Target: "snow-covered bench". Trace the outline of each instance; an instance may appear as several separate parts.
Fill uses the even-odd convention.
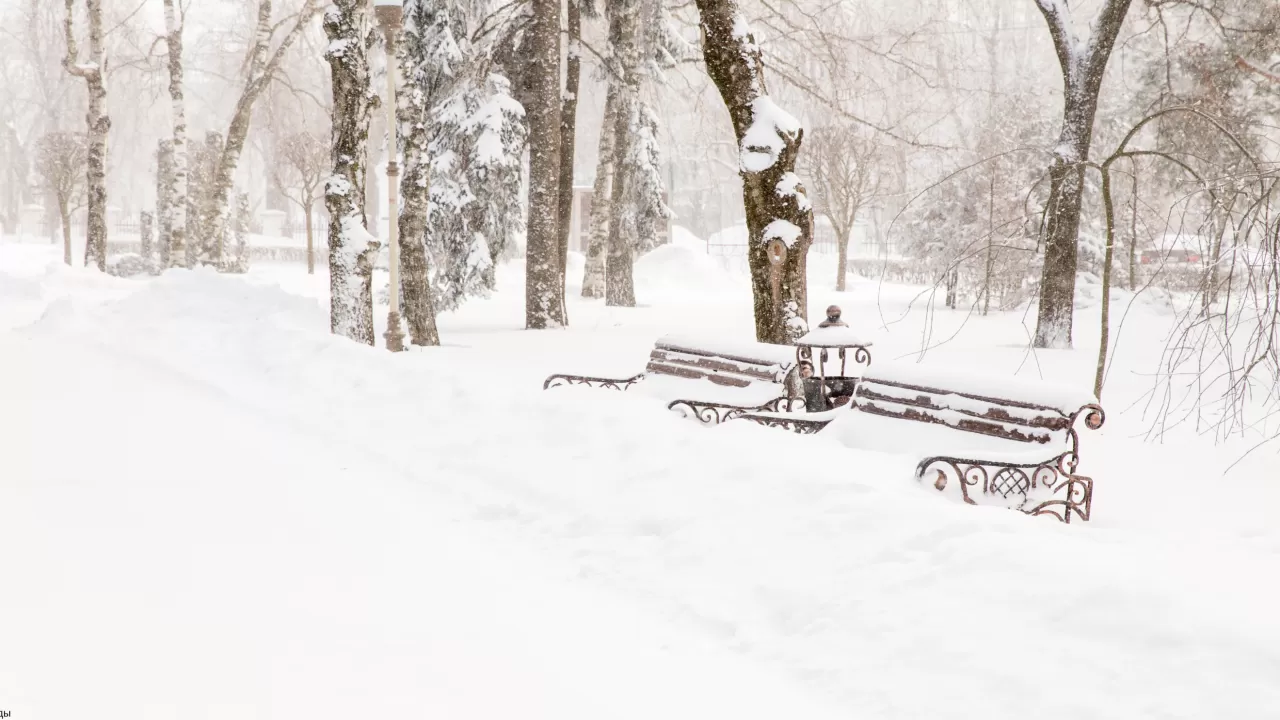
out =
[[[1001,503],[1033,515],[1049,514],[1065,522],[1090,518],[1093,479],[1075,473],[1080,459],[1078,422],[1090,429],[1101,428],[1106,415],[1090,394],[1045,383],[1010,377],[992,378],[907,365],[881,367],[859,381],[851,411],[842,407],[823,413],[764,412],[743,414],[746,419],[803,433],[814,433],[829,427],[854,447],[917,456],[916,476],[942,491],[956,492],[968,504]]]
[[[720,423],[749,412],[782,411],[802,403],[787,388],[796,361],[794,347],[700,337],[666,336],[657,339],[644,372],[625,378],[610,378],[563,374],[551,375],[544,383],[544,389],[560,386],[581,385],[624,391],[639,385],[648,393],[668,401],[668,408],[690,415],[707,424]]]

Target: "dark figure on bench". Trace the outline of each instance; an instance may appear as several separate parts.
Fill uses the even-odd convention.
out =
[[[852,378],[826,378],[824,391],[822,379],[814,376],[814,367],[810,361],[805,360],[799,363],[800,376],[802,380],[806,411],[811,412],[821,412],[848,404],[853,396],[856,384]]]

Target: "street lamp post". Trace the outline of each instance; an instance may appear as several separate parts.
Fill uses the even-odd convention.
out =
[[[388,182],[388,232],[390,276],[390,303],[387,330],[384,336],[388,350],[394,352],[404,351],[404,334],[401,328],[400,307],[398,216],[399,193],[398,180],[399,169],[397,161],[398,145],[396,114],[397,97],[396,78],[397,72],[396,41],[402,22],[402,0],[374,0],[375,17],[384,34],[387,72],[386,106],[388,134],[388,160],[386,173]]]

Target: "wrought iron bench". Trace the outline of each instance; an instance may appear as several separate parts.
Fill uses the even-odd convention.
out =
[[[1080,458],[1078,423],[1096,431],[1106,419],[1102,407],[1077,393],[1048,390],[1022,380],[1003,381],[1001,390],[990,384],[974,383],[961,376],[932,379],[917,370],[885,371],[885,377],[864,377],[859,381],[851,408],[856,413],[927,425],[937,430],[958,432],[905,433],[878,422],[865,426],[867,441],[874,444],[891,437],[924,456],[916,467],[917,478],[930,481],[940,491],[957,488],[965,503],[1000,502],[1032,515],[1051,515],[1068,524],[1074,517],[1087,522],[1091,511],[1093,479],[1076,473]],[[821,413],[766,412],[742,414],[744,419],[805,434],[817,433],[850,409],[839,408]],[[976,435],[986,436],[994,441],[968,439]],[[966,389],[946,389],[943,384]]]
[[[668,400],[668,408],[696,418],[705,424],[717,424],[750,412],[787,410],[800,403],[794,391],[788,391],[788,379],[794,377],[795,351],[793,347],[751,342],[735,342],[712,339],[665,336],[656,342],[644,372],[625,378],[609,378],[555,373],[545,380],[544,389],[561,386],[581,385],[623,391],[642,383],[653,393]]]

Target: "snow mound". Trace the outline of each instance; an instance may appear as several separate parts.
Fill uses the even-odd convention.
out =
[[[700,248],[691,243],[672,243],[656,248],[637,259],[634,268],[635,280],[638,287],[663,293],[696,294],[722,291],[735,288],[740,283],[731,275],[712,257],[706,254],[705,245]]]

